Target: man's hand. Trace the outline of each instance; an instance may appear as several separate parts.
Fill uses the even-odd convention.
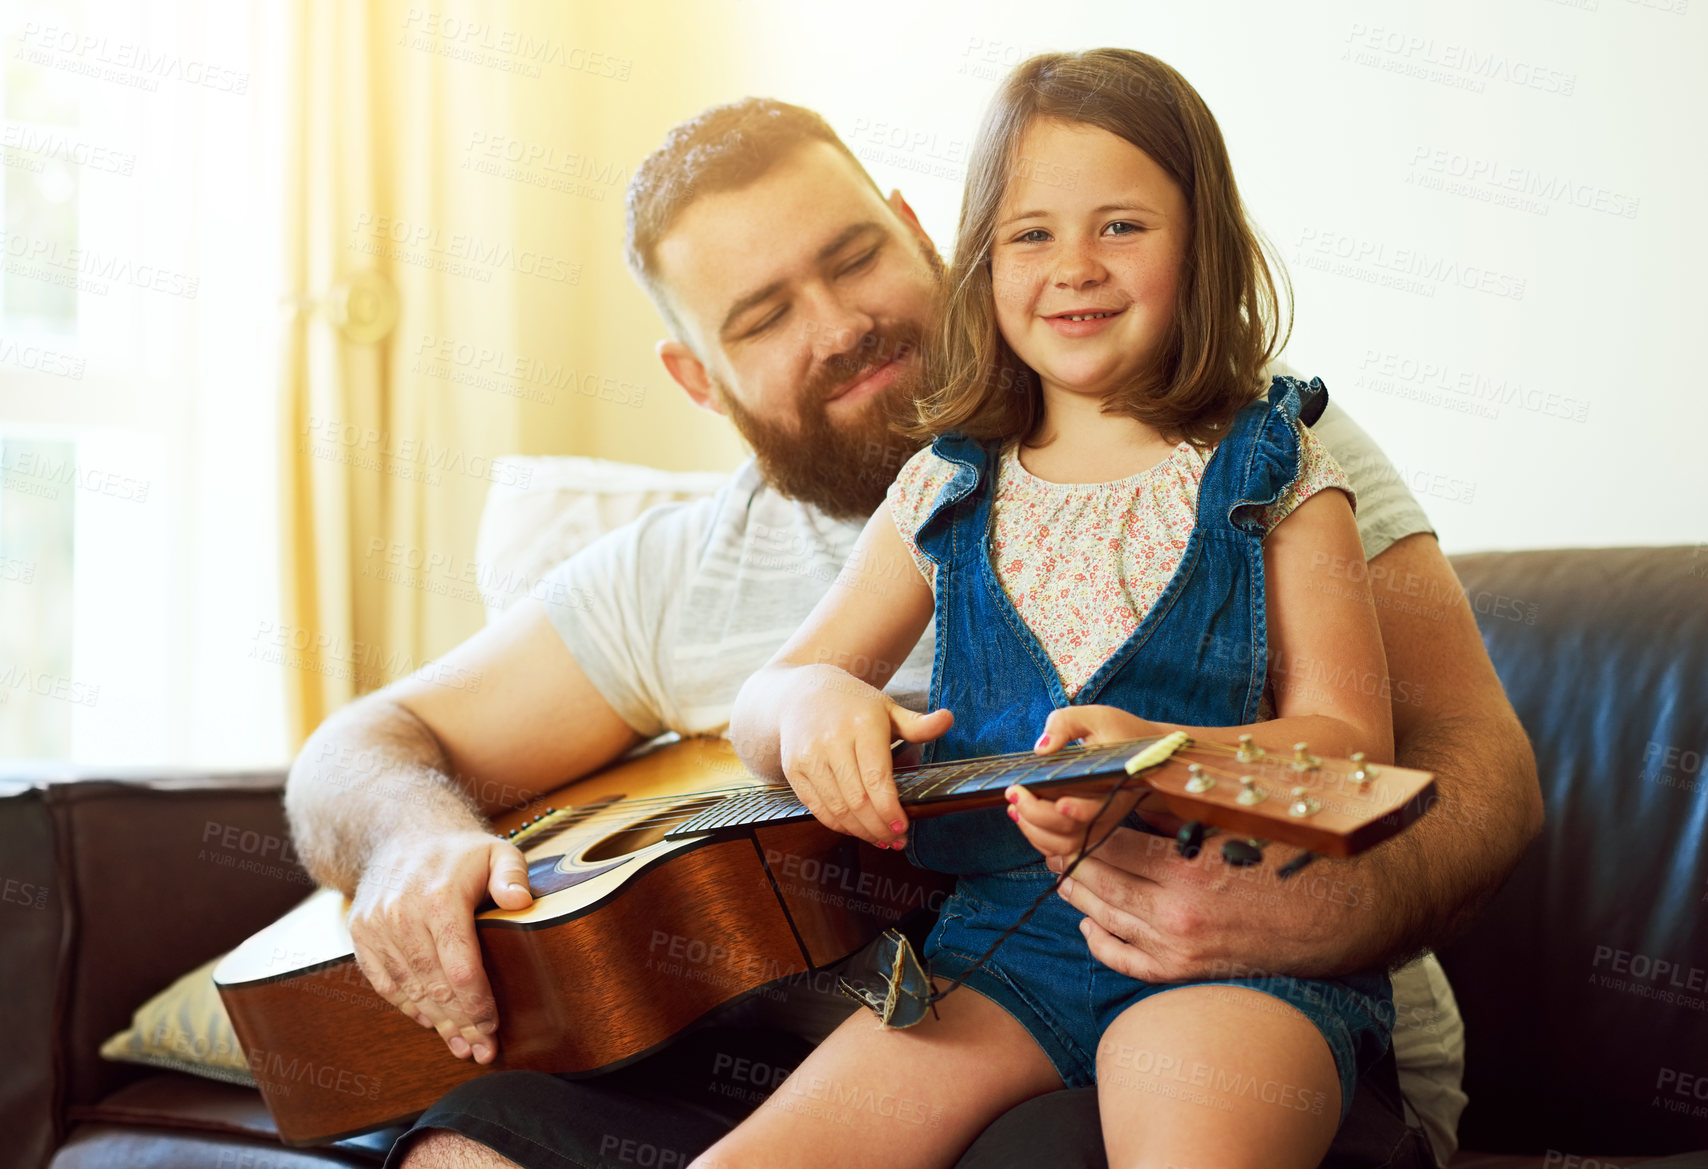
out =
[[[527,597],[439,661],[439,672],[424,670],[354,702],[324,721],[305,744],[291,770],[284,798],[298,852],[314,879],[353,898],[349,925],[360,969],[384,998],[442,1035],[454,1054],[486,1063],[495,1058],[498,1022],[473,925],[473,910],[488,893],[500,908],[517,911],[531,904],[524,860],[515,847],[488,832],[490,818],[534,803],[548,791],[617,759],[640,739],[581,671],[540,600]],[[477,689],[444,686],[433,679],[458,673],[487,680]]]
[[[1242,973],[1289,973],[1325,977],[1359,968],[1355,963],[1334,963],[1331,946],[1310,943],[1324,931],[1302,925],[1307,918],[1329,927],[1347,911],[1347,900],[1370,910],[1371,890],[1345,883],[1324,860],[1285,882],[1276,882],[1273,868],[1295,852],[1270,844],[1264,865],[1233,870],[1212,847],[1192,861],[1178,855],[1173,839],[1120,828],[1061,885],[1060,894],[1087,916],[1080,925],[1093,957],[1116,971],[1148,982],[1173,982],[1208,977],[1232,977]],[[1050,857],[1045,862],[1053,871],[1062,872],[1063,857]],[[1282,922],[1297,935],[1276,929]]]
[[[437,1030],[454,1056],[486,1064],[496,1057],[498,1017],[474,928],[474,910],[488,894],[501,909],[520,910],[532,904],[523,855],[507,841],[479,832],[457,832],[408,840],[400,839],[376,852],[357,885],[348,922],[358,964],[377,992],[423,1026]]]

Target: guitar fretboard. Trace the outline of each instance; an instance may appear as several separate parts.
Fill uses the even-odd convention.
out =
[[[1152,737],[1086,747],[1072,746],[1044,758],[1025,752],[938,763],[897,767],[893,774],[903,806],[938,803],[984,792],[999,791],[1014,783],[1039,786],[1124,773],[1127,759],[1158,739]],[[673,840],[705,833],[809,819],[812,815],[789,787],[777,786],[729,797],[675,827],[666,837]]]

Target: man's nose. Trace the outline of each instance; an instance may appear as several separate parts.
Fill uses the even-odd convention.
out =
[[[821,358],[851,353],[861,347],[875,331],[875,318],[858,305],[852,304],[835,295],[824,295],[813,304],[813,311],[806,317],[810,342],[816,354]]]

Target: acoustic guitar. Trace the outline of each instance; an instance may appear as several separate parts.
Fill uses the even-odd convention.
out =
[[[238,947],[216,969],[215,982],[283,1141],[316,1144],[407,1121],[460,1082],[502,1068],[591,1075],[649,1054],[720,1005],[791,976],[834,966],[913,910],[935,911],[951,888],[952,878],[914,867],[901,855],[822,828],[788,788],[750,777],[724,739],[689,739],[658,748],[551,792],[537,804],[497,818],[494,826],[523,852],[535,901],[524,911],[477,911],[475,926],[500,1017],[499,1057],[485,1067],[450,1056],[441,1039],[380,998],[357,967],[347,926],[348,898],[325,889]],[[999,804],[1011,782],[1059,795],[1099,795],[1122,783],[1184,820],[1180,848],[1193,851],[1216,829],[1229,835],[1222,852],[1229,864],[1253,863],[1267,840],[1297,845],[1309,856],[1351,856],[1400,831],[1426,809],[1435,782],[1428,772],[1312,756],[1302,744],[1291,755],[1176,736],[1062,750],[1043,759],[1028,753],[895,768],[902,803],[915,818]]]

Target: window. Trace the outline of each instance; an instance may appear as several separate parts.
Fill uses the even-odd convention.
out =
[[[285,760],[282,694],[274,669],[247,656],[259,628],[277,613],[276,363],[283,291],[278,240],[280,125],[268,47],[282,43],[247,6],[192,0],[25,2],[8,4],[0,34],[0,225],[0,756],[67,759],[97,765],[250,766]]]

